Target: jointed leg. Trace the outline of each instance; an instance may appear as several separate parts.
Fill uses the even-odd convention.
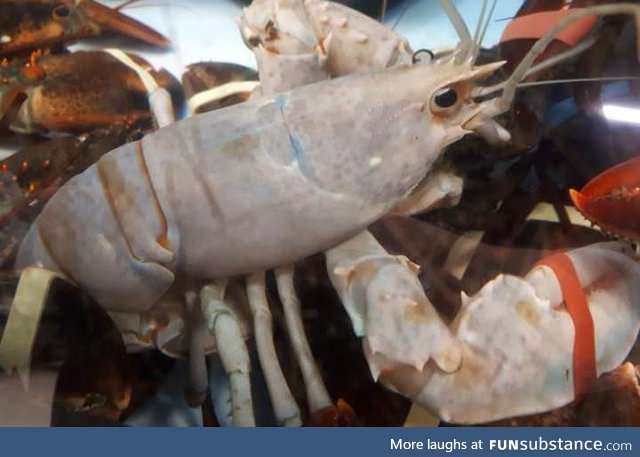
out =
[[[186,295],[186,302],[188,314],[189,362],[189,375],[190,383],[187,394],[187,403],[192,407],[201,405],[206,397],[206,393],[208,388],[208,373],[206,365],[205,351],[206,329],[205,324],[200,307],[198,305],[198,295],[194,292],[188,292]]]
[[[148,71],[135,62],[125,53],[118,49],[106,49],[106,52],[136,72],[136,73],[143,83],[147,92],[147,95],[150,108],[158,127],[161,128],[166,126],[175,122],[173,108],[173,104],[169,92],[158,84]]]
[[[200,300],[202,311],[205,317],[207,327],[215,339],[216,346],[224,368],[229,377],[231,392],[233,426],[255,426],[250,379],[250,363],[248,351],[234,312],[232,307],[224,302],[225,283],[207,285],[200,291]]]
[[[284,267],[275,271],[278,289],[283,306],[289,338],[293,346],[294,352],[303,376],[309,407],[312,414],[325,408],[333,406],[332,402],[323,381],[306,338],[301,315],[301,306],[295,291],[293,283],[293,267]]]
[[[278,361],[273,341],[272,316],[268,306],[265,290],[265,285],[264,273],[257,273],[247,278],[247,293],[254,321],[254,331],[259,358],[262,369],[268,388],[275,416],[279,423],[286,426],[296,426],[301,425],[300,411],[290,391]]]

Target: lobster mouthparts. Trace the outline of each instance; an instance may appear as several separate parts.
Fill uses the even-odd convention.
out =
[[[581,191],[570,190],[571,199],[578,210],[589,220],[604,230],[617,236],[640,242],[640,156],[613,167],[598,175],[585,185]]]

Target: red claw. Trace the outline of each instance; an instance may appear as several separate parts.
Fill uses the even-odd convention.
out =
[[[581,191],[570,190],[570,196],[577,209],[588,219],[606,231],[618,236],[640,242],[640,156],[615,166],[598,175],[585,185]]]

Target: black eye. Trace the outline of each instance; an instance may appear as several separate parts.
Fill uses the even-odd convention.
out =
[[[61,19],[66,18],[71,14],[71,10],[69,6],[63,3],[60,3],[53,8],[53,17],[57,19]]]
[[[454,89],[450,88],[446,88],[441,90],[436,93],[433,100],[435,105],[439,108],[443,109],[452,107],[457,103],[458,97],[457,93]]]

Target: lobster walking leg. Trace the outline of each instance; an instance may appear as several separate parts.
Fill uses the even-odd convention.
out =
[[[261,85],[258,94],[269,95],[339,76],[374,69],[379,69],[411,61],[412,52],[406,40],[376,21],[331,2],[289,2],[283,5],[267,0],[253,1],[249,8],[245,8],[239,24],[244,41],[254,52],[259,72]],[[318,412],[333,405],[312,355],[305,335],[299,310],[299,303],[293,289],[292,272],[285,270],[276,271],[279,291],[284,307],[288,330],[304,379],[311,412]],[[386,252],[367,231],[357,237],[365,237],[369,243],[375,244],[377,251]],[[289,28],[287,23],[278,19],[285,17],[295,17],[296,27]],[[460,195],[461,185],[458,179],[448,192]],[[412,275],[407,267],[405,274]],[[352,258],[355,264],[359,258]],[[425,204],[422,198],[419,204]],[[317,19],[318,24],[311,23]]]
[[[105,51],[136,72],[143,83],[146,90],[149,106],[159,128],[163,127],[175,122],[175,118],[170,94],[168,90],[159,86],[158,82],[152,77],[150,73],[135,62],[128,55],[122,51],[117,49],[108,49]]]
[[[190,385],[187,394],[187,402],[191,407],[199,406],[205,401],[208,384],[208,373],[206,365],[205,350],[205,344],[207,330],[199,303],[197,294],[190,290],[186,295],[186,302],[188,319],[189,347],[189,365]]]
[[[264,273],[257,273],[247,278],[247,294],[253,317],[255,338],[261,367],[265,377],[276,419],[280,425],[295,426],[301,425],[300,411],[295,401],[279,364],[273,341],[272,316],[266,299]]]
[[[284,267],[275,271],[278,290],[283,306],[289,338],[292,343],[294,352],[303,376],[310,412],[313,414],[326,408],[334,406],[325,386],[305,335],[301,313],[301,305],[294,288],[292,267]]]
[[[250,361],[247,347],[241,332],[233,307],[224,301],[226,281],[205,286],[200,293],[200,301],[203,313],[206,319],[207,327],[213,336],[225,371],[229,377],[231,394],[233,426],[255,426],[255,420],[253,410],[250,377]]]

